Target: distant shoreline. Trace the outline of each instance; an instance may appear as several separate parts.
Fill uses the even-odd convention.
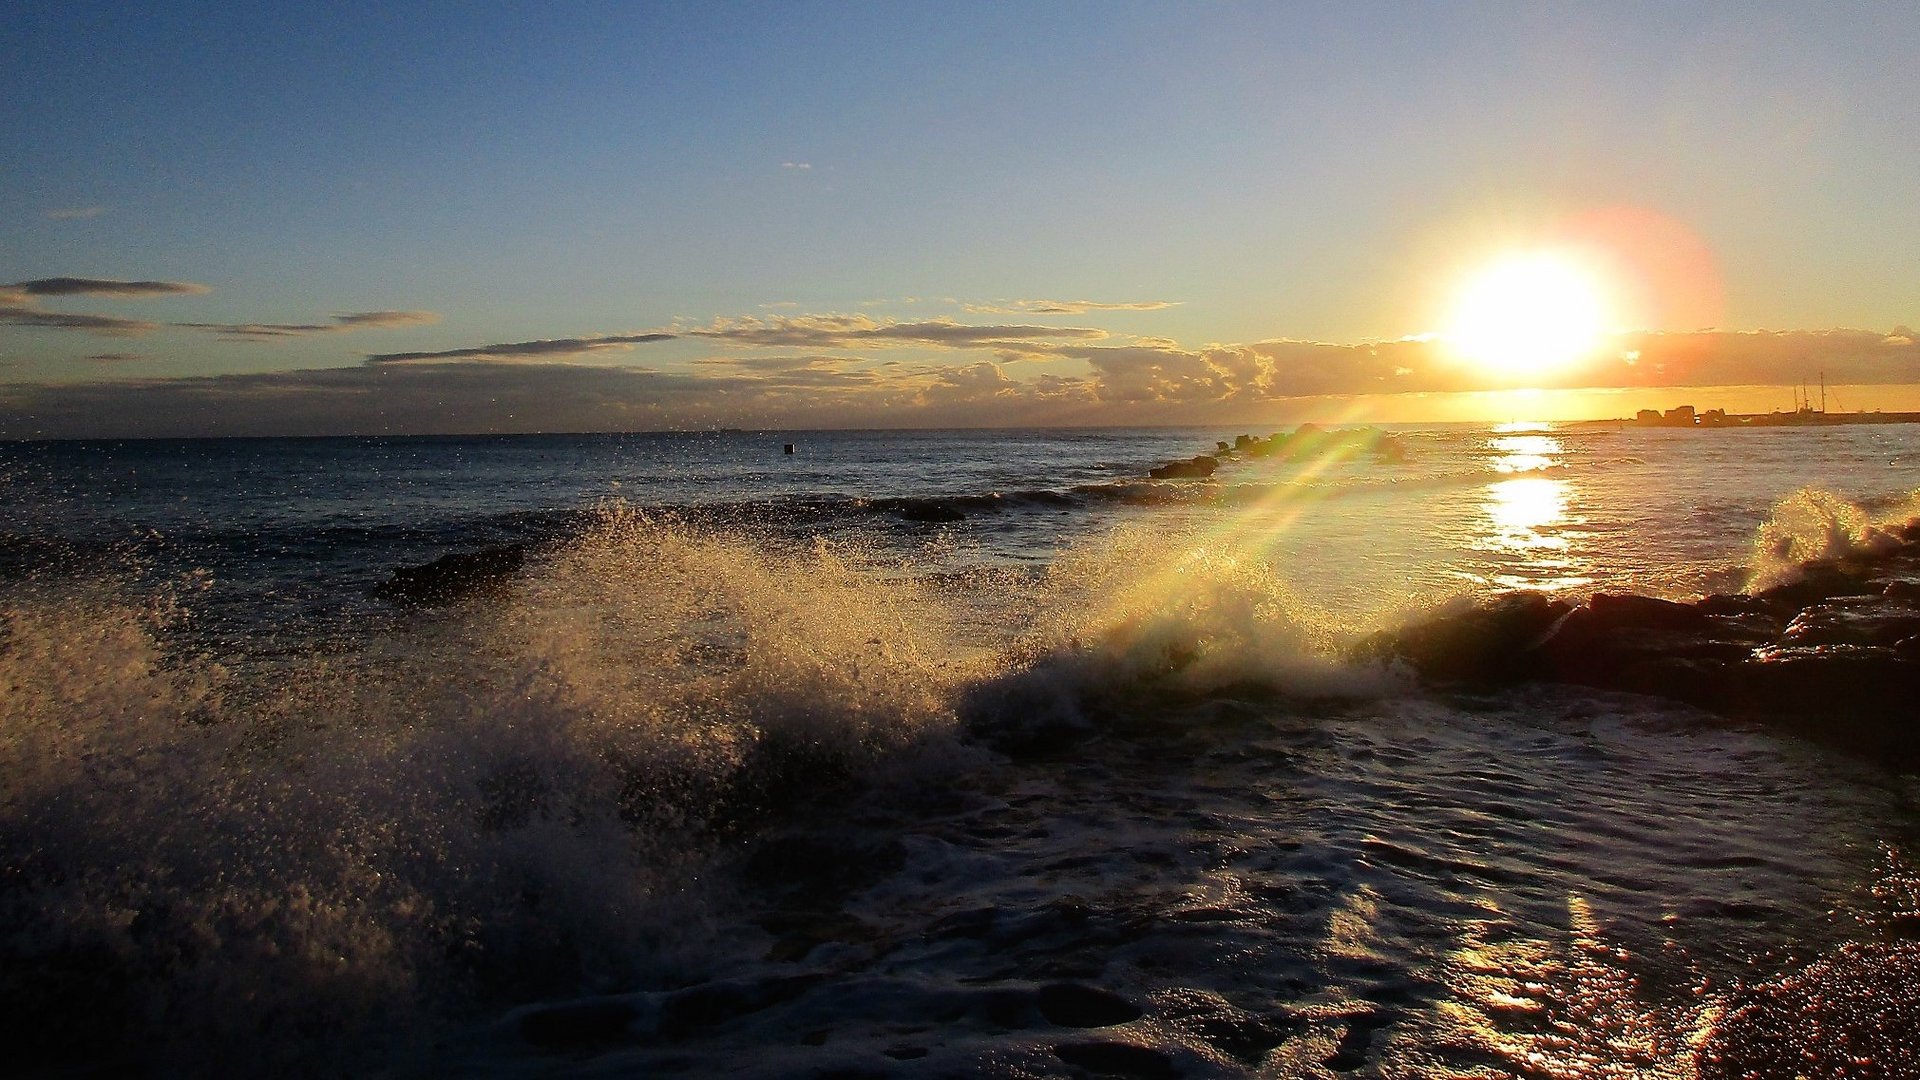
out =
[[[1645,409],[1637,417],[1565,422],[1565,426],[1571,428],[1692,428],[1809,427],[1920,423],[1920,412],[1832,412],[1804,409],[1791,413],[1735,414],[1716,409],[1696,414],[1691,407],[1683,406],[1663,413]]]

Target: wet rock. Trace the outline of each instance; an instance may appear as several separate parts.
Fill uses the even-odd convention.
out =
[[[1203,479],[1211,476],[1218,467],[1218,458],[1208,455],[1199,455],[1190,459],[1173,462],[1150,469],[1149,474],[1152,479]]]
[[[528,545],[514,544],[471,552],[449,553],[421,566],[400,569],[372,591],[376,597],[400,604],[426,606],[450,603],[498,586],[523,568],[528,554]]]
[[[1920,612],[1905,603],[1886,600],[1883,595],[1837,598],[1808,605],[1795,615],[1781,634],[1779,643],[1784,646],[1854,645],[1890,645],[1920,633]]]
[[[1768,614],[1770,607],[1746,594],[1712,594],[1696,602],[1693,606],[1704,614],[1710,616],[1736,617]]]
[[[1584,609],[1585,615],[1600,624],[1612,628],[1630,628],[1694,631],[1706,628],[1706,615],[1695,606],[1664,599],[1627,594],[1597,593],[1591,597]]]
[[[1885,582],[1882,586],[1882,595],[1891,600],[1901,601],[1913,604],[1920,604],[1920,581],[1901,579],[1893,579]]]
[[[1554,681],[1675,696],[1665,689],[1679,685],[1681,680],[1704,679],[1723,665],[1742,661],[1755,645],[1765,640],[1766,626],[1747,630],[1728,623],[1718,623],[1694,606],[1656,598],[1597,594],[1588,604],[1567,614],[1533,651],[1532,661],[1525,666]]]
[[[1920,607],[1900,585],[1920,575],[1920,544],[1910,539],[1808,566],[1799,580],[1751,596],[1715,595],[1692,604],[1647,597],[1599,594],[1577,609],[1541,594],[1512,594],[1438,613],[1424,622],[1373,637],[1355,650],[1361,657],[1401,659],[1431,681],[1476,686],[1544,680],[1659,696],[1731,717],[1756,721],[1842,748],[1882,758],[1896,768],[1920,763],[1920,726],[1911,704],[1920,698]],[[1903,532],[1920,535],[1920,522]]]
[[[1522,592],[1506,594],[1474,605],[1446,610],[1426,621],[1372,638],[1361,646],[1361,654],[1402,659],[1427,679],[1443,682],[1481,684],[1512,681],[1534,673],[1532,652],[1572,609],[1568,604],[1539,593]]]
[[[1047,1021],[1058,1026],[1082,1028],[1106,1027],[1126,1023],[1141,1018],[1141,1010],[1123,997],[1101,989],[1072,983],[1056,983],[1040,987],[1036,1000],[1040,1012]]]
[[[1177,1077],[1180,1073],[1167,1055],[1155,1049],[1128,1043],[1099,1041],[1064,1044],[1054,1047],[1054,1054],[1065,1062],[1097,1074],[1150,1079]]]
[[[1796,580],[1753,594],[1754,599],[1770,605],[1799,608],[1811,603],[1842,596],[1869,596],[1881,591],[1869,583],[1859,567],[1851,567],[1837,560],[1808,565]]]
[[[518,1025],[520,1035],[527,1042],[546,1049],[569,1049],[620,1041],[626,1037],[628,1027],[638,1014],[635,1008],[625,1002],[608,1001],[570,1004],[541,1009],[524,1015]]]

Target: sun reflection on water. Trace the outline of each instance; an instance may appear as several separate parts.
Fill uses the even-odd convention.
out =
[[[1573,485],[1567,480],[1538,474],[1558,468],[1566,449],[1560,440],[1550,434],[1510,432],[1489,440],[1493,470],[1511,477],[1487,485],[1483,507],[1485,531],[1474,546],[1503,557],[1510,565],[1506,572],[1493,575],[1491,581],[1502,588],[1557,591],[1590,585],[1589,562],[1575,551],[1575,541],[1581,537],[1584,520],[1571,511]]]
[[[1673,1002],[1654,1002],[1630,968],[1631,954],[1610,941],[1583,897],[1568,895],[1568,935],[1561,941],[1536,940],[1494,923],[1470,928],[1457,950],[1445,961],[1442,977],[1452,994],[1437,1003],[1425,1021],[1441,1061],[1428,1062],[1427,1076],[1525,1075],[1581,1080],[1636,1077],[1691,1080],[1698,1075],[1695,1048],[1718,1015],[1711,1002],[1699,995]],[[1458,1070],[1445,1060],[1463,1058],[1495,1064],[1495,1070]]]
[[[1516,473],[1546,470],[1560,466],[1558,456],[1564,453],[1564,446],[1557,438],[1542,434],[1504,434],[1489,441],[1489,448],[1496,453],[1492,468],[1501,473]]]

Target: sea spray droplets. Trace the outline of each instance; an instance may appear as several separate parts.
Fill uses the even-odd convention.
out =
[[[1400,691],[1401,678],[1382,667],[1350,663],[1340,650],[1351,632],[1297,597],[1258,548],[1231,537],[1124,526],[1061,554],[1048,574],[1023,599],[1027,629],[1009,645],[1001,674],[970,688],[965,708],[973,731],[1003,749],[1022,750],[1054,747],[1095,727],[1089,716],[1130,716],[1137,712],[1143,693],[1189,699],[1235,689],[1313,697],[1365,697]]]
[[[6,602],[0,740],[0,863],[7,871],[0,1007],[35,1033],[23,1059],[75,1063],[99,1046],[149,1046],[184,1061],[215,1045],[227,1061],[270,1072],[295,1062],[342,1068],[354,1052],[381,1054],[382,1033],[432,1034],[414,1008],[446,1019],[479,1002],[645,983],[680,962],[686,917],[664,915],[709,838],[853,779],[915,747],[950,748],[943,666],[927,660],[915,590],[878,583],[841,548],[772,551],[750,540],[663,526],[614,509],[509,591],[371,641],[358,656],[267,661],[226,675],[200,659],[170,655],[155,618],[109,599],[15,594]]]
[[[913,784],[978,760],[957,733],[960,711],[1020,686],[1043,686],[1065,707],[1146,687],[1185,696],[1249,682],[1284,691],[1344,692],[1366,681],[1332,659],[1337,632],[1317,625],[1254,551],[1191,535],[1128,531],[1081,545],[1044,578],[1000,577],[1003,595],[953,597],[915,566],[851,542],[803,542],[654,519],[615,502],[495,594],[413,617],[350,655],[249,660],[231,670],[171,649],[163,612],[102,595],[12,593],[6,600],[0,739],[0,852],[7,870],[0,1006],[36,1032],[23,1060],[82,1062],[92,1047],[143,1045],[188,1062],[208,1046],[255,1069],[350,1067],[356,1055],[391,1056],[385,1038],[430,1038],[437,1024],[534,997],[662,984],[707,966],[685,908],[727,902],[722,882],[688,893],[716,842],[860,784]],[[982,602],[1004,613],[1004,649],[980,649]]]
[[[1274,567],[1257,547],[1222,537],[1122,527],[1100,541],[1065,553],[1056,563],[1038,607],[1041,618],[1022,645],[1027,652],[1058,651],[1063,644],[1093,651],[1112,674],[1131,680],[1171,675],[1175,688],[1202,693],[1241,682],[1310,695],[1371,694],[1383,689],[1374,672],[1355,670],[1341,660],[1339,650],[1350,631],[1295,594],[1284,578],[1285,567]]]
[[[1892,542],[1884,530],[1920,518],[1920,493],[1892,507],[1877,518],[1849,500],[1819,488],[1803,488],[1780,500],[1757,532],[1749,561],[1748,592],[1760,592],[1797,580],[1808,564],[1876,551]]]

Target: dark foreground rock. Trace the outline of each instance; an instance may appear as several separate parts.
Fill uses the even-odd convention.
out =
[[[398,604],[426,606],[454,602],[501,584],[523,568],[529,553],[528,544],[513,544],[470,552],[449,553],[421,566],[402,568],[373,590],[375,596]]]
[[[1396,658],[1435,683],[1474,687],[1553,682],[1647,694],[1679,701],[1730,717],[1760,721],[1816,740],[1879,756],[1904,769],[1920,763],[1920,529],[1910,526],[1888,533],[1870,553],[1810,565],[1795,581],[1753,595],[1713,596],[1690,604],[1642,596],[1599,594],[1579,606],[1537,593],[1517,593],[1442,612],[1420,623],[1373,637],[1360,646],[1362,656]]]

